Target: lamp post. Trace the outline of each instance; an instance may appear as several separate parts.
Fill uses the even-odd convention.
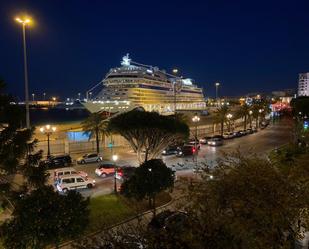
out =
[[[192,118],[192,120],[195,124],[195,147],[194,146],[195,150],[195,154],[196,168],[197,166],[197,150],[198,152],[197,144],[197,125],[200,120],[200,117],[196,115]]]
[[[49,158],[50,154],[50,135],[56,131],[56,127],[54,126],[51,127],[49,124],[40,128],[40,132],[46,135],[47,137],[47,144],[48,148],[47,155]]]
[[[89,92],[90,97],[90,101],[92,98],[92,92]]]
[[[24,64],[24,72],[25,90],[25,95],[26,113],[26,128],[29,129],[30,129],[30,120],[29,101],[29,94],[28,77],[27,60],[26,41],[26,26],[30,24],[31,20],[28,18],[20,18],[18,17],[14,19],[22,25],[23,44],[23,48]]]
[[[174,114],[176,118],[177,101],[177,94],[176,96],[177,92],[176,94],[177,90],[176,88],[177,82],[177,77],[178,69],[174,68],[172,71],[174,76],[175,76],[174,87],[173,86],[174,90],[173,88],[174,92]]]
[[[34,99],[35,95],[36,94],[32,93],[32,100],[34,103]]]
[[[233,115],[229,113],[229,114],[226,115],[226,116],[228,120],[228,132],[230,132],[231,119],[233,116]]]
[[[259,124],[259,126],[262,120],[262,114],[264,110],[265,109],[259,109],[260,119]]]
[[[80,101],[81,95],[81,93],[78,93],[78,98]]]
[[[252,110],[249,111],[250,125],[251,130],[252,128],[252,114],[253,114]]]
[[[216,93],[216,98],[217,106],[219,106],[218,95],[218,91],[220,84],[221,83],[217,82],[215,83]]]
[[[43,95],[43,99],[45,102],[46,93],[44,91]]]
[[[117,194],[117,184],[116,173],[117,171],[116,162],[118,159],[118,155],[112,155],[112,159],[114,163],[114,193]]]

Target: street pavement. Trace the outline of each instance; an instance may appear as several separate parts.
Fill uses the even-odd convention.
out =
[[[274,124],[270,124],[267,128],[260,130],[256,133],[224,141],[224,145],[219,147],[213,147],[206,145],[201,145],[201,149],[199,151],[197,159],[197,164],[206,163],[210,166],[215,166],[217,160],[222,158],[223,154],[233,152],[237,150],[246,155],[255,154],[259,156],[266,156],[268,152],[289,142],[292,136],[291,125],[292,120],[286,119]],[[112,193],[114,188],[114,176],[109,176],[104,178],[96,176],[94,172],[99,163],[91,163],[93,164],[73,165],[76,170],[86,172],[88,176],[96,180],[96,187],[92,189],[88,189],[80,190],[83,196],[87,197],[89,196],[93,197],[105,194]],[[196,161],[192,156],[186,157],[176,157],[175,155],[163,156],[162,158],[167,165],[176,169],[176,177],[190,177],[194,176],[193,170],[196,165]],[[127,165],[138,166],[138,162],[135,153],[128,148],[114,148],[114,152],[119,156],[119,160],[118,165]],[[121,181],[117,180],[118,187],[121,183]],[[75,155],[72,159],[76,159],[79,155]],[[102,156],[106,158],[105,152]],[[50,182],[52,185],[52,180]]]

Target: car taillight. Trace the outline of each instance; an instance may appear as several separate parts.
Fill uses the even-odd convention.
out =
[[[197,152],[196,151],[195,147],[193,147],[192,150],[193,153]]]

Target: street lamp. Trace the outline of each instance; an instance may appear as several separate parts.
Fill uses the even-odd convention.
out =
[[[43,95],[43,99],[45,102],[46,93],[44,91]]]
[[[80,101],[81,95],[81,93],[78,93],[78,98]]]
[[[117,194],[117,186],[116,171],[117,173],[116,168],[116,162],[118,159],[118,155],[112,155],[112,159],[114,163],[114,193]]]
[[[46,135],[47,137],[47,144],[48,148],[47,155],[49,158],[50,154],[50,135],[56,131],[56,127],[54,126],[50,126],[49,124],[40,128],[40,132]]]
[[[220,83],[218,82],[215,83],[216,91],[216,95],[217,107],[219,105],[218,102],[218,89],[220,85]]]
[[[230,127],[231,121],[230,121],[233,116],[233,115],[229,113],[229,114],[226,115],[226,116],[228,120],[228,132],[230,132]]]
[[[197,125],[200,120],[200,117],[196,115],[192,118],[192,120],[195,124],[195,152],[196,164],[196,168],[197,166]]]
[[[252,117],[253,111],[251,110],[249,111],[250,125],[251,130],[252,128]]]
[[[34,103],[34,99],[35,95],[36,94],[32,93],[32,100]]]
[[[176,91],[177,92],[176,86],[177,82],[177,78],[178,70],[179,69],[175,68],[172,70],[172,72],[175,77],[174,86],[174,90],[173,88],[174,92],[174,114],[176,118],[177,101],[177,98],[176,93],[177,95]]]
[[[90,101],[92,98],[92,92],[89,93],[90,97]]]
[[[17,17],[15,20],[22,25],[23,44],[24,65],[24,72],[25,90],[25,95],[26,113],[26,128],[29,129],[30,129],[30,120],[29,101],[29,92],[28,77],[27,60],[26,41],[26,26],[30,24],[31,20],[28,18],[22,18]]]

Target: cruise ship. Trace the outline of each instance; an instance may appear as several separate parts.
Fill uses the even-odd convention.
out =
[[[101,82],[96,86],[103,86],[102,90],[93,98],[89,98],[92,94],[94,87],[87,92],[87,98],[84,105],[90,112],[104,111],[110,113],[114,113],[128,111],[138,107],[148,111],[155,111],[165,115],[173,114],[177,110],[201,110],[205,109],[206,105],[203,93],[203,89],[194,84],[192,79],[186,79],[169,74],[157,67],[142,64],[132,61],[128,54],[122,58],[121,67],[112,68]]]

